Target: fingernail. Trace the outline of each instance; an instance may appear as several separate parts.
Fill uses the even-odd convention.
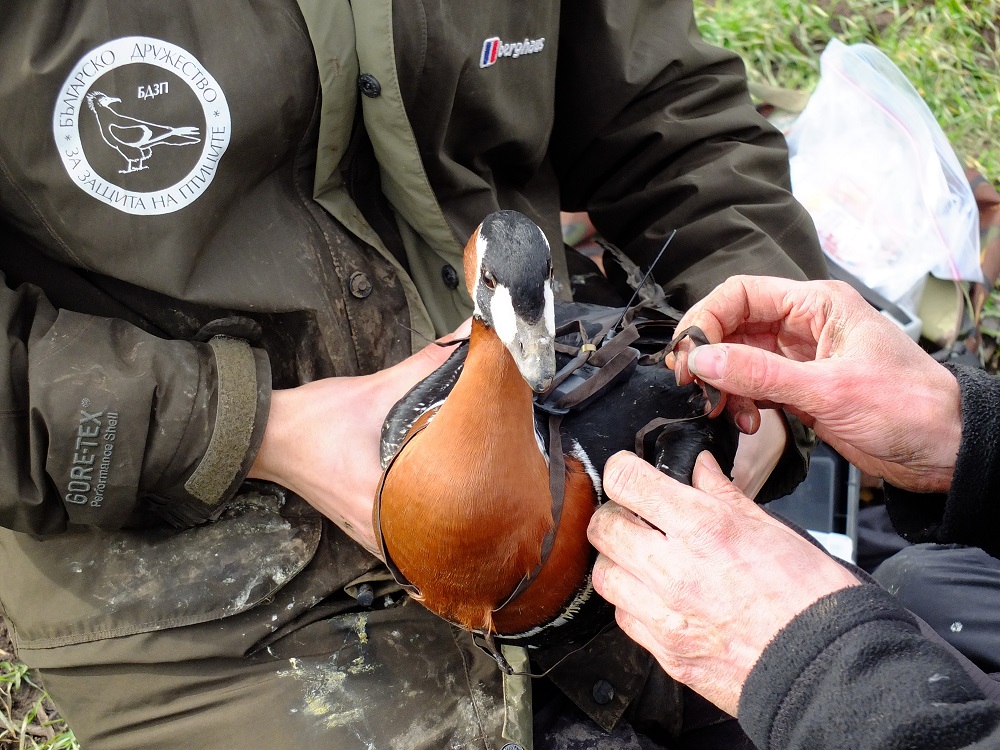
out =
[[[736,415],[735,421],[740,432],[747,435],[751,435],[755,431],[753,415],[748,412],[741,412]]]
[[[605,464],[603,475],[603,482],[604,488],[609,497],[617,498],[623,484],[634,480],[636,473],[642,471],[646,468],[653,470],[651,465],[640,459],[633,453],[629,451],[620,451],[611,456]]]
[[[721,473],[721,469],[710,451],[705,450],[705,451],[700,452],[696,459],[696,465],[702,469],[716,474]]]
[[[719,379],[725,374],[726,354],[724,349],[709,345],[704,345],[694,348],[688,357],[688,367],[692,373],[706,379]]]

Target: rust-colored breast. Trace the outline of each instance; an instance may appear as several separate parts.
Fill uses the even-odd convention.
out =
[[[596,505],[593,483],[578,460],[567,456],[565,494],[561,523],[549,558],[532,585],[494,619],[494,613],[523,579],[539,566],[542,541],[552,525],[552,507],[547,464],[535,438],[531,392],[515,369],[493,333],[474,324],[468,359],[457,385],[424,429],[407,441],[384,478],[380,503],[380,521],[387,552],[402,574],[419,589],[422,603],[437,614],[468,629],[507,633],[522,632],[554,618],[587,577],[591,553],[585,530]]]
[[[578,459],[567,456],[564,506],[558,531],[549,557],[531,585],[515,600],[493,617],[496,632],[502,634],[523,633],[541,624],[550,622],[558,616],[568,601],[582,586],[589,573],[592,553],[587,536],[587,527],[596,508],[597,500],[593,483]]]

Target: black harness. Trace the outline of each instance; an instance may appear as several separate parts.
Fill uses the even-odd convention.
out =
[[[556,352],[571,358],[557,372],[549,389],[534,398],[535,411],[547,414],[548,433],[549,477],[553,524],[542,540],[539,562],[517,585],[507,598],[491,611],[494,615],[504,610],[527,591],[548,559],[560,524],[565,492],[565,461],[562,444],[561,424],[564,416],[574,409],[579,409],[599,398],[615,384],[628,380],[637,366],[660,363],[687,336],[700,345],[709,343],[700,329],[689,328],[672,338],[664,345],[665,337],[654,332],[663,331],[673,333],[679,314],[672,310],[667,313],[641,305],[626,309],[620,317],[611,316],[608,309],[596,307],[593,316],[585,314],[563,324],[556,331]],[[400,587],[412,595],[420,597],[420,590],[409,581],[392,560],[381,527],[381,502],[384,483],[395,461],[409,443],[430,421],[426,420],[418,427],[411,430],[385,467],[375,497],[375,531],[386,566]],[[498,636],[490,631],[472,630],[476,643],[496,660],[501,669],[508,674],[515,673],[504,657],[498,644],[516,636]],[[648,438],[671,424],[705,417],[695,416],[671,419],[658,418],[649,422],[636,433],[635,452],[644,458]],[[644,355],[634,345],[640,338],[660,348]],[[706,385],[706,397],[714,409],[722,395]]]

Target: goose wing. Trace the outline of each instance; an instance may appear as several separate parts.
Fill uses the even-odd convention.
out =
[[[462,370],[468,351],[468,342],[460,344],[443,364],[427,377],[418,383],[392,407],[382,426],[380,457],[383,470],[403,443],[408,433],[420,416],[439,405],[452,390]]]

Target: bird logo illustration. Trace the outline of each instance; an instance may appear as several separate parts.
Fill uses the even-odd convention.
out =
[[[87,104],[97,119],[103,140],[112,148],[119,152],[127,163],[127,168],[119,170],[120,175],[148,169],[144,162],[152,157],[152,148],[159,146],[181,146],[197,144],[201,142],[199,129],[192,126],[173,127],[149,122],[121,114],[111,106],[122,100],[95,90],[86,95]]]

